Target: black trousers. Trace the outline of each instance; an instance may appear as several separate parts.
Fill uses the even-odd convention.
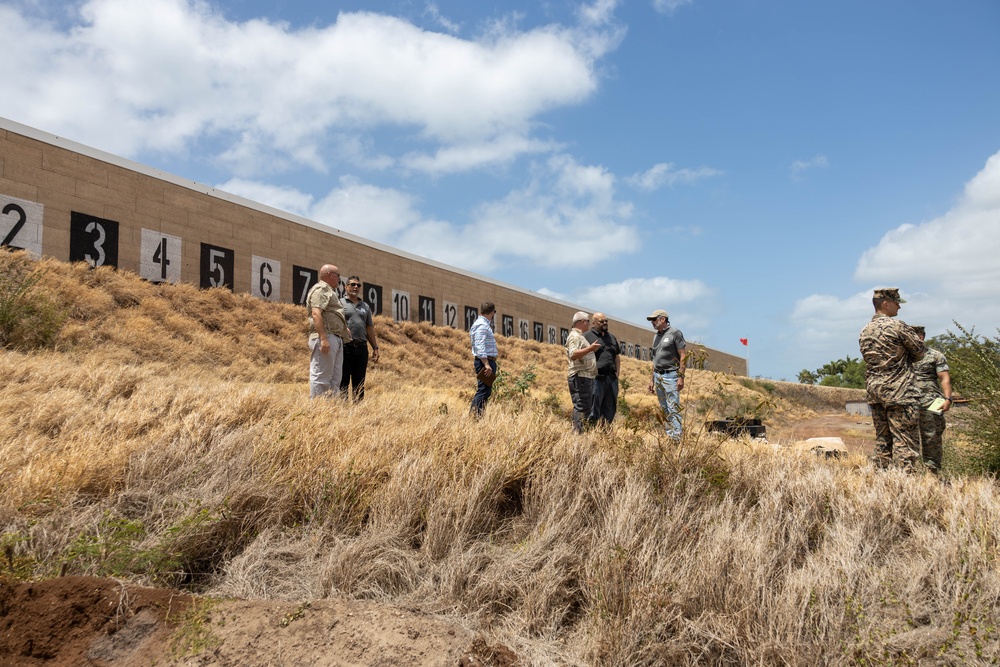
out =
[[[340,387],[341,391],[347,391],[349,386],[353,384],[354,398],[359,401],[364,398],[364,387],[369,357],[369,351],[368,344],[356,345],[353,342],[344,346],[343,372]]]

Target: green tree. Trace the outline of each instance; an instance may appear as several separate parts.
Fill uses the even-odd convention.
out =
[[[800,372],[798,378],[800,383],[809,384],[814,384],[818,383],[822,386],[858,388],[865,388],[865,364],[863,360],[858,358],[853,358],[848,355],[846,358],[829,362],[815,371],[804,370]]]
[[[992,338],[975,334],[973,330],[967,330],[955,322],[960,334],[948,333],[927,341],[928,345],[944,353],[949,363],[954,393],[968,399],[968,413],[960,420],[955,420],[956,427],[972,444],[970,457],[974,467],[986,473],[995,475],[1000,474],[1000,335]]]

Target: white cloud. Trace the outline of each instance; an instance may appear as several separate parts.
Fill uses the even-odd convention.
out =
[[[332,157],[323,147],[329,134],[391,132],[426,145],[428,154],[455,149],[462,159],[433,159],[426,164],[431,170],[477,166],[476,158],[502,162],[521,152],[542,150],[532,134],[538,113],[582,102],[597,89],[596,60],[618,45],[624,30],[608,24],[613,3],[597,1],[586,24],[576,27],[545,26],[525,31],[497,23],[489,34],[473,39],[427,31],[394,17],[365,12],[341,13],[335,24],[297,29],[268,20],[230,21],[207,4],[193,0],[86,0],[70,27],[28,17],[11,7],[0,6],[0,42],[19,45],[4,52],[4,94],[0,99],[0,114],[129,157],[148,150],[186,151],[199,142],[213,147],[217,156],[242,166],[244,175],[294,164],[322,170]],[[425,163],[411,159],[410,169]],[[484,145],[493,150],[467,150]]]
[[[502,199],[481,204],[474,212],[472,222],[464,227],[442,223],[424,224],[408,230],[399,239],[399,245],[417,253],[461,266],[488,270],[499,265],[503,258],[514,258],[549,267],[563,267],[597,261],[636,250],[639,242],[636,229],[626,222],[632,217],[633,205],[615,199],[615,177],[601,167],[581,165],[567,155],[557,155],[536,167],[526,187],[511,192]]]
[[[704,179],[714,177],[725,173],[719,170],[707,167],[676,169],[672,163],[658,163],[646,171],[628,177],[627,182],[634,187],[642,191],[651,192],[665,186],[672,187],[678,184],[692,184]]]
[[[538,289],[540,293],[602,311],[614,317],[641,324],[654,309],[665,309],[670,315],[671,322],[683,331],[689,339],[694,340],[698,332],[707,328],[711,321],[711,314],[715,307],[716,291],[700,280],[686,280],[657,276],[648,278],[630,278],[607,284],[582,287],[570,294],[560,294],[546,288]]]
[[[418,209],[418,202],[413,196],[392,188],[384,188],[362,183],[351,177],[341,178],[340,187],[332,191],[313,208],[311,217],[322,223],[372,240],[389,243],[394,242],[399,234],[409,229],[426,223]]]
[[[812,158],[805,160],[797,160],[793,162],[790,168],[791,174],[793,178],[800,177],[803,172],[813,169],[827,167],[829,163],[828,159],[825,155],[819,154]]]
[[[854,277],[860,281],[898,284],[924,290],[933,295],[975,301],[1000,298],[1000,180],[1000,151],[989,158],[984,168],[966,185],[963,196],[955,206],[941,217],[919,224],[907,224],[887,233],[876,246],[866,251],[859,260]]]
[[[799,349],[806,351],[823,351],[845,347],[845,341],[854,340],[853,348],[848,343],[847,350],[836,353],[831,359],[841,357],[845,353],[857,350],[857,334],[872,315],[872,290],[865,290],[843,299],[828,295],[811,295],[796,302],[790,319],[796,332],[796,344]]]
[[[905,321],[926,326],[929,337],[954,329],[953,321],[989,335],[1000,326],[1000,225],[1000,156],[999,152],[989,158],[985,166],[965,187],[963,195],[953,208],[940,217],[920,224],[906,224],[885,234],[878,244],[861,255],[854,275],[855,281],[867,283],[865,290],[846,298],[827,295],[812,295],[797,302],[790,318],[797,344],[804,350],[813,352],[817,366],[829,360],[858,354],[857,334],[872,315],[872,290],[881,287],[899,287],[906,301],[898,316]]]
[[[551,152],[557,148],[557,143],[537,140],[516,134],[496,138],[492,140],[460,145],[452,145],[441,148],[433,155],[418,153],[409,153],[401,159],[400,164],[409,169],[434,175],[466,171],[488,165],[503,165],[509,163],[519,156]]]
[[[310,195],[289,187],[284,187],[238,178],[234,178],[224,183],[217,185],[217,189],[287,212],[306,217],[310,216],[314,198]]]
[[[436,3],[427,3],[424,14],[429,16],[432,20],[443,28],[449,33],[456,34],[460,31],[461,25],[450,20],[441,13]]]
[[[665,14],[672,14],[677,9],[683,6],[693,4],[694,0],[653,0],[653,6],[656,11]]]
[[[565,301],[569,301],[571,297],[567,295],[550,289],[545,287],[535,290],[539,293],[552,298]]]
[[[591,5],[581,5],[578,12],[584,25],[597,26],[602,26],[612,21],[615,10],[618,4],[618,0],[595,0]]]
[[[638,231],[629,223],[633,206],[616,198],[614,176],[601,167],[581,165],[568,156],[558,155],[536,166],[528,183],[500,199],[480,204],[468,224],[427,218],[420,212],[417,198],[399,190],[366,184],[353,177],[342,177],[338,186],[320,200],[292,188],[275,186],[244,179],[234,179],[218,187],[223,190],[306,217],[326,225],[446,263],[476,271],[488,271],[508,261],[525,261],[548,267],[564,267],[599,261],[638,249]]]

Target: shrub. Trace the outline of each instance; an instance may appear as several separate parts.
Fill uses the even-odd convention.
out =
[[[65,312],[56,300],[41,287],[40,283],[45,274],[45,269],[37,269],[23,252],[10,253],[0,253],[0,348],[33,349],[52,345],[66,318]]]
[[[530,364],[516,376],[504,370],[499,370],[493,385],[493,390],[491,398],[495,401],[519,401],[526,397],[528,392],[538,379],[535,370],[535,364]]]
[[[969,400],[970,409],[958,427],[971,444],[971,458],[974,466],[990,474],[1000,474],[1000,336],[990,339],[967,330],[955,322],[962,335],[954,335],[954,345],[948,347],[948,360],[956,391]]]

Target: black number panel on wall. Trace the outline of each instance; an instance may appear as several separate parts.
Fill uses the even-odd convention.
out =
[[[71,215],[70,228],[70,249],[69,258],[71,262],[84,261],[93,267],[104,266],[118,267],[119,227],[118,222],[79,212],[73,211]]]
[[[507,315],[502,315],[502,335],[508,337],[514,336],[514,320],[513,316]]]
[[[306,305],[306,298],[311,287],[319,281],[319,275],[317,270],[299,266],[293,264],[293,298],[295,303],[299,305]]]
[[[204,243],[201,243],[200,272],[200,284],[201,288],[225,287],[233,291],[233,281],[235,258],[235,254],[233,250]]]
[[[379,285],[371,283],[364,283],[363,288],[363,299],[371,310],[373,315],[381,315],[383,312],[383,288]]]
[[[436,324],[435,311],[435,298],[418,295],[418,301],[419,321],[424,322],[428,322],[433,325]]]
[[[458,321],[457,317],[458,309],[458,304],[446,301],[443,304],[443,311],[444,326],[454,328],[458,328]]]
[[[478,318],[479,313],[477,308],[470,306],[464,306],[465,314],[465,330],[468,331]]]

